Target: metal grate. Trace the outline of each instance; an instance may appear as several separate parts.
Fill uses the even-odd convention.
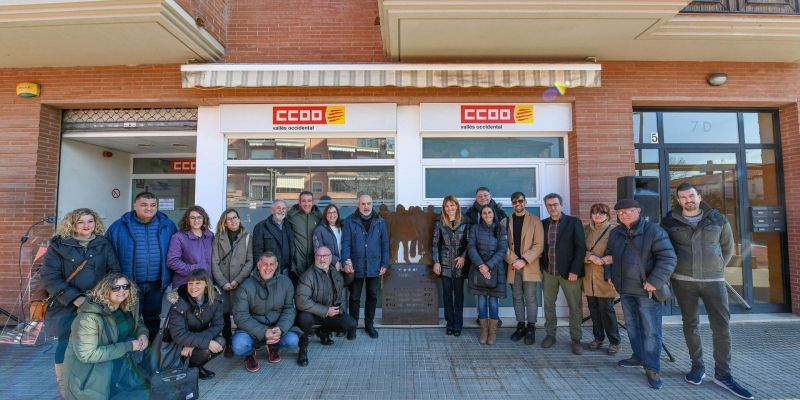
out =
[[[113,131],[146,130],[195,130],[197,126],[197,108],[142,108],[140,109],[97,109],[75,110],[65,110],[62,115],[62,132],[109,130]]]

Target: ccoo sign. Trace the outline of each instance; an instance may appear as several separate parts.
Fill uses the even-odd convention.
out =
[[[518,123],[533,124],[533,105],[502,105],[480,104],[478,105],[461,105],[460,115],[462,124],[481,123],[512,124]]]
[[[196,173],[196,159],[185,159],[183,160],[171,160],[171,173]]]

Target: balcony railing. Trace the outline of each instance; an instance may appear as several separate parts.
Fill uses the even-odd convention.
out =
[[[799,0],[694,0],[685,8],[681,12],[687,13],[689,12],[694,13],[698,12],[703,13],[740,13],[763,14],[776,14],[795,15],[800,14],[798,6]]]

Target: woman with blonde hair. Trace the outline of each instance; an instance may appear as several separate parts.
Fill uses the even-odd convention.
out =
[[[79,208],[66,214],[59,222],[56,235],[50,241],[40,273],[42,281],[47,291],[53,298],[45,318],[45,325],[48,336],[57,336],[58,340],[55,350],[54,368],[60,393],[64,398],[64,388],[62,374],[62,366],[71,331],[71,325],[76,316],[78,308],[86,301],[86,293],[96,285],[99,280],[111,272],[120,272],[120,266],[112,244],[104,237],[105,227],[97,212],[87,208]]]
[[[87,299],[79,309],[73,327],[66,353],[64,364],[66,399],[96,399],[123,398],[128,399],[146,397],[144,381],[134,382],[137,375],[129,370],[133,368],[130,353],[140,353],[148,347],[148,330],[144,323],[140,313],[136,286],[125,276],[119,273],[113,273],[104,277],[87,295]]]
[[[232,208],[224,210],[218,222],[212,245],[212,272],[215,283],[222,290],[223,312],[224,327],[222,333],[225,340],[225,357],[233,357],[233,352],[231,347],[232,327],[231,321],[232,307],[232,302],[237,289],[250,274],[253,268],[252,242],[250,232],[241,224],[239,212]]]
[[[433,272],[440,277],[443,291],[443,300],[447,335],[460,336],[463,324],[464,279],[467,275],[464,269],[467,249],[467,235],[468,229],[461,211],[460,205],[456,197],[452,195],[448,195],[443,199],[441,217],[436,221],[432,239],[431,254],[434,263]]]

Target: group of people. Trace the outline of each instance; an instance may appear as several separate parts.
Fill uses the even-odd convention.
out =
[[[170,336],[203,380],[215,377],[204,365],[218,354],[243,356],[246,370],[258,372],[257,350],[265,347],[269,363],[281,362],[281,348],[297,349],[297,365],[308,366],[308,343],[314,334],[322,345],[332,345],[334,333],[355,340],[365,286],[364,330],[371,339],[380,337],[373,323],[381,278],[389,266],[389,237],[385,221],[373,207],[370,195],[359,195],[357,211],[343,220],[338,207],[331,203],[320,212],[311,192],[303,191],[291,209],[284,200],[273,201],[269,216],[248,233],[235,209],[225,209],[212,233],[208,214],[199,205],[188,208],[177,226],[158,209],[157,196],[146,191],[136,195],[132,209],[106,229],[96,212],[82,207],[64,215],[47,251],[40,276],[55,301],[45,318],[49,335],[58,337],[54,369],[62,397],[78,399],[128,396],[118,378],[135,355],[146,350],[165,319]],[[534,345],[537,315],[536,284],[542,284],[546,335],[540,345],[546,349],[556,344],[556,298],[560,287],[568,302],[572,353],[582,354],[581,291],[585,292],[593,324],[594,339],[587,348],[598,350],[608,336],[608,355],[619,352],[620,339],[613,301],[620,296],[633,355],[617,364],[624,367],[644,367],[649,385],[660,389],[661,304],[651,293],[671,281],[684,318],[684,331],[693,365],[685,380],[700,385],[705,374],[698,330],[699,298],[704,300],[714,334],[715,381],[743,398],[753,398],[730,375],[729,311],[722,270],[734,251],[731,230],[724,216],[704,203],[694,187],[687,183],[678,187],[678,205],[665,219],[663,228],[640,218],[640,207],[633,199],[622,200],[615,205],[620,225],[611,224],[611,209],[603,203],[591,206],[591,222],[584,227],[579,218],[564,214],[562,197],[552,193],[543,198],[549,217],[543,220],[528,211],[525,193],[512,193],[513,214],[508,217],[485,186],[477,189],[475,202],[464,214],[456,197],[446,196],[434,229],[432,246],[433,272],[441,278],[447,335],[461,336],[463,326],[464,279],[476,299],[481,344],[495,344],[499,325],[499,299],[506,297],[506,283],[510,283],[517,326],[510,339]]]

